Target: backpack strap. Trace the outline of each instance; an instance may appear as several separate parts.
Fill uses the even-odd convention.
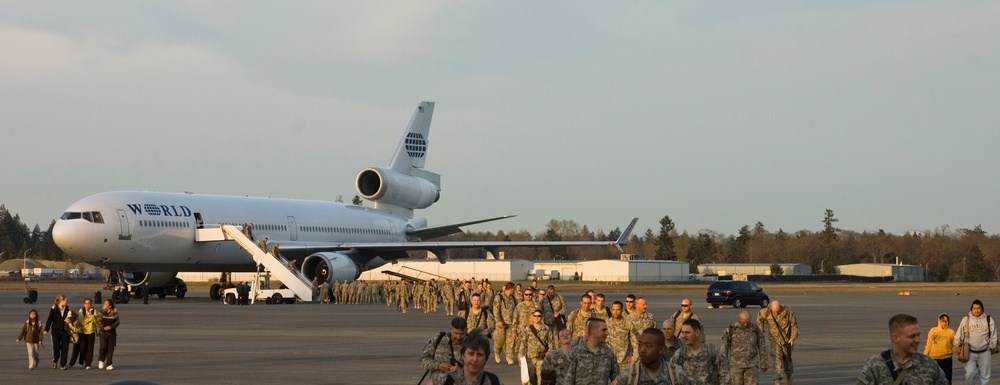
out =
[[[888,369],[894,381],[896,380],[899,375],[900,374],[896,372],[894,363],[891,356],[891,349],[883,351],[880,355],[885,362]]]
[[[672,385],[680,385],[680,381],[678,373],[675,365],[671,363],[667,362],[667,366],[668,372]]]
[[[490,377],[489,378],[491,385],[501,385],[501,383],[498,377],[494,374],[490,372],[485,372],[485,376],[483,376],[483,378],[480,383],[480,385],[482,385],[486,377]]]
[[[628,385],[638,385],[639,369],[639,365],[642,365],[638,360],[636,363],[630,366],[629,371],[629,376]]]

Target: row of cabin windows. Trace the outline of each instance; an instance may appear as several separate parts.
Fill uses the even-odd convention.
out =
[[[151,220],[139,220],[139,226],[144,227],[154,227],[177,228],[190,228],[192,223],[180,221],[173,221]]]
[[[332,233],[357,234],[390,235],[389,231],[385,229],[362,228],[340,227],[316,226],[302,226],[300,229],[305,232],[321,232]],[[189,228],[192,226],[189,222],[175,221],[149,220],[140,220],[139,225],[143,227]],[[254,227],[262,231],[287,231],[287,225],[254,224]],[[232,225],[241,226],[241,224],[229,223]]]
[[[319,226],[302,226],[301,230],[305,232],[339,233],[348,234],[361,234],[384,235],[391,235],[388,229],[367,228],[339,227]]]

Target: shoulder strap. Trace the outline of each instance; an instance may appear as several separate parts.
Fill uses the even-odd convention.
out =
[[[486,376],[484,376],[484,379],[479,383],[482,385],[482,381],[486,378],[485,377],[489,377],[491,385],[501,385],[501,383],[498,377],[494,374],[490,372],[485,372]]]
[[[991,317],[987,314],[987,319],[988,337],[987,346],[992,338],[993,326],[993,325]]]
[[[536,338],[543,346],[546,351],[548,351],[549,347],[546,342],[541,339],[534,325],[529,325],[529,327],[532,332]]]
[[[676,321],[678,317],[679,317],[681,313],[680,310],[678,310],[672,315],[672,319],[676,325]]]
[[[638,385],[639,369],[639,365],[642,365],[638,360],[636,363],[630,366],[630,369],[628,385]]]
[[[885,362],[888,369],[894,381],[896,380],[899,375],[896,371],[891,355],[891,349],[883,351],[880,355]]]
[[[767,312],[774,323],[774,327],[779,333],[783,339],[782,343],[787,344],[789,338],[786,336],[778,323],[776,318],[775,317],[773,312],[769,311]],[[780,308],[779,311],[780,313]],[[789,327],[790,329],[790,324]]]
[[[731,353],[732,335],[735,329],[735,325],[729,325],[726,336],[727,336],[727,340],[726,351],[727,355],[731,355]]]
[[[446,332],[442,331],[443,332],[439,332],[439,334],[434,344],[434,350],[436,351],[437,348],[440,343],[440,342],[446,334]]]

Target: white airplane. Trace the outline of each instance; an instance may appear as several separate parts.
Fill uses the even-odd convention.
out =
[[[635,223],[635,218],[616,241],[447,242],[432,242],[428,240],[460,232],[462,226],[502,219],[506,216],[442,226],[428,226],[426,218],[414,217],[414,210],[428,208],[440,198],[440,176],[424,169],[434,102],[420,102],[387,168],[367,167],[356,176],[356,189],[361,197],[376,202],[373,208],[335,202],[200,194],[129,191],[107,192],[86,197],[71,205],[55,224],[52,233],[55,243],[72,258],[116,271],[125,283],[135,287],[146,283],[155,288],[165,287],[182,299],[187,287],[176,276],[178,271],[235,272],[256,272],[258,267],[253,258],[234,241],[199,242],[196,238],[197,229],[224,224],[252,224],[252,234],[258,240],[266,237],[271,244],[279,243],[280,253],[289,260],[300,261],[297,266],[306,277],[329,282],[354,280],[364,271],[374,269],[391,261],[408,257],[406,250],[430,250],[444,263],[445,250],[452,248],[483,248],[496,254],[500,247],[533,247],[607,245],[618,247],[626,243]],[[211,297],[216,300],[224,286],[213,285]],[[180,285],[184,290],[173,291]]]

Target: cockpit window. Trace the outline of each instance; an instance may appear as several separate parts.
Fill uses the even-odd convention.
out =
[[[59,218],[62,220],[83,219],[93,223],[104,223],[103,217],[101,213],[97,211],[91,212],[66,212]]]

